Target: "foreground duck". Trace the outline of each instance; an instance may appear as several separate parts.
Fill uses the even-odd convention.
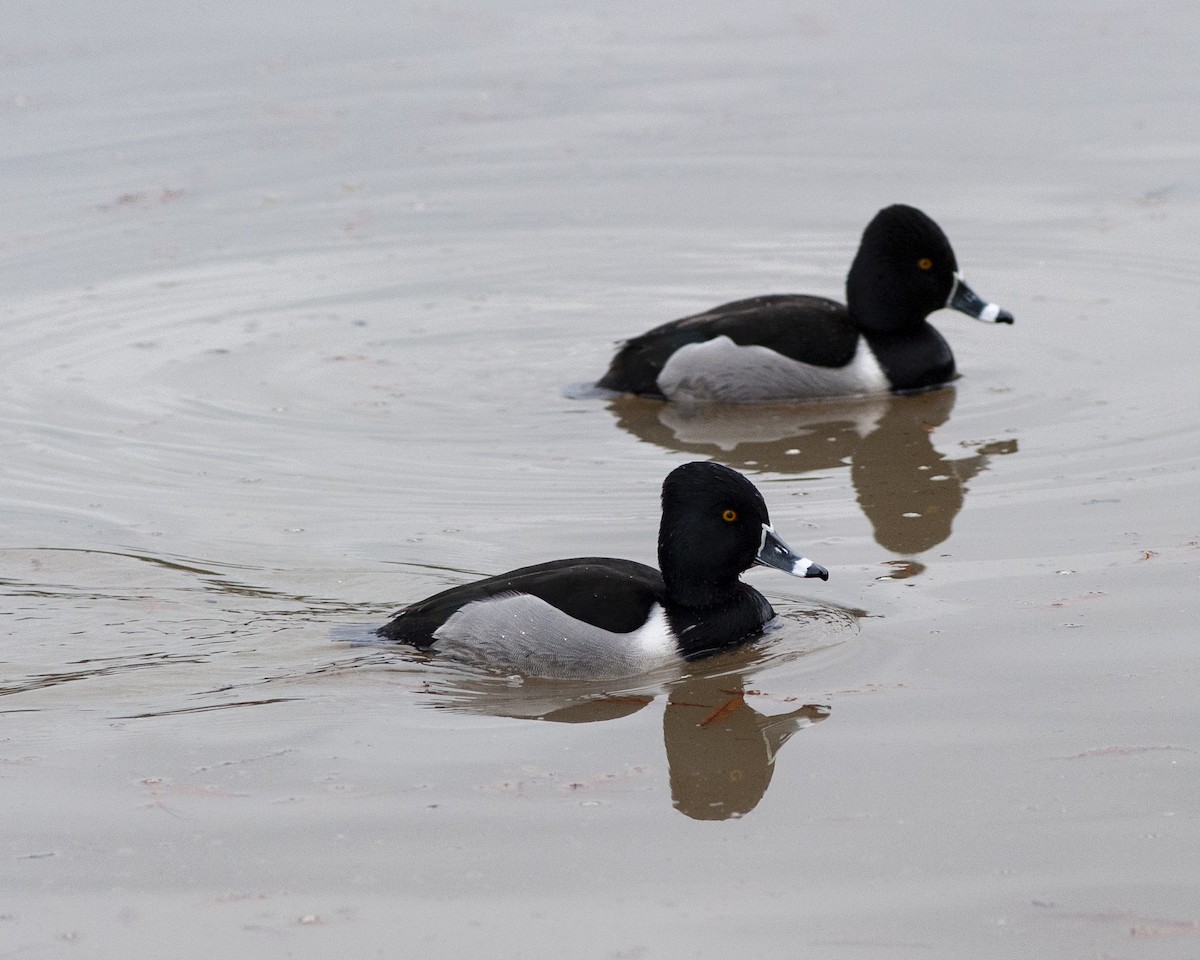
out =
[[[773,530],[764,500],[753,484],[738,472],[713,462],[692,462],[674,469],[664,480],[658,546],[659,569],[628,560],[592,557],[551,561],[452,588],[406,607],[376,633],[384,638],[528,676],[618,678],[700,658],[740,645],[759,635],[775,612],[759,592],[738,577],[755,563],[772,566],[794,576],[828,578],[828,570],[795,553]]]
[[[733,302],[659,326],[622,344],[598,386],[610,390],[680,401],[740,403],[798,400],[877,393],[918,391],[946,384],[958,376],[948,343],[925,319],[936,310],[949,307],[986,322],[1013,324],[1013,314],[977,296],[959,275],[955,255],[945,234],[932,219],[912,206],[894,205],[881,210],[866,228],[846,281],[846,305],[818,296],[791,294],[762,296]]]

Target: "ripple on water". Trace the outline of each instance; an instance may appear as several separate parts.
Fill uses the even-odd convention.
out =
[[[397,295],[387,259],[369,251],[361,260],[344,264],[338,285],[312,279],[329,266],[319,254],[264,263],[236,263],[115,282],[87,295],[28,301],[19,312],[5,364],[12,384],[11,419],[16,445],[10,503],[26,505],[30,539],[45,532],[39,518],[47,510],[74,525],[81,511],[108,517],[110,525],[153,535],[167,529],[189,549],[210,554],[215,545],[204,529],[256,528],[255,539],[284,551],[280,530],[360,527],[359,542],[379,541],[381,516],[394,527],[396,537],[454,524],[463,505],[497,516],[528,509],[535,480],[522,484],[520,475],[549,478],[536,495],[548,514],[577,512],[593,493],[552,479],[577,442],[580,407],[570,406],[536,369],[564,351],[528,333],[539,317],[564,305],[535,300],[494,306],[466,300],[426,306]],[[287,299],[263,292],[288,288]],[[495,337],[479,336],[481,322]]]
[[[327,648],[324,630],[312,628],[313,619],[362,612],[360,606],[280,585],[284,579],[277,571],[176,556],[89,549],[2,549],[0,563],[6,574],[0,584],[12,640],[6,650],[0,697],[12,697],[14,706],[36,702],[36,710],[86,710],[112,716],[218,707],[240,698],[270,677],[288,671],[296,651]],[[34,702],[17,695],[39,692]],[[281,643],[290,652],[280,659]]]

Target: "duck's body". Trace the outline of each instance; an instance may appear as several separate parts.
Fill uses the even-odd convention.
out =
[[[947,306],[988,322],[1012,323],[1012,315],[976,296],[958,275],[954,254],[944,234],[932,220],[915,208],[899,205],[883,209],[867,227],[847,280],[847,304],[811,295],[770,295],[736,301],[660,326],[622,344],[598,387],[671,400],[747,403],[922,390],[948,383],[957,376],[953,355],[946,341],[925,319],[932,312]]]
[[[379,632],[387,638],[536,676],[629,676],[714,653],[739,644],[757,634],[774,613],[765,599],[747,584],[712,614],[671,604],[660,572],[647,565],[615,558],[580,558],[546,562],[454,588],[412,605]]]
[[[766,599],[737,576],[754,563],[768,564],[798,576],[828,578],[827,570],[794,553],[775,535],[759,492],[740,474],[716,463],[691,463],[675,469],[664,483],[659,545],[661,571],[633,561],[595,557],[552,561],[452,588],[405,608],[377,632],[387,639],[535,677],[623,677],[713,654],[755,638],[775,614]]]

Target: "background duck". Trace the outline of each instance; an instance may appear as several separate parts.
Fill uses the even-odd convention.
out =
[[[945,234],[931,218],[913,206],[895,205],[882,209],[867,226],[846,280],[846,305],[820,296],[797,294],[769,295],[731,302],[660,326],[623,343],[597,387],[671,400],[747,403],[922,390],[942,385],[958,377],[950,346],[926,318],[934,311],[948,307],[987,322],[1013,324],[1012,314],[976,295],[959,275],[955,255]]]

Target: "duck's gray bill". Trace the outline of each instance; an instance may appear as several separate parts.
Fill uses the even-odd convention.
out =
[[[985,322],[1014,324],[1013,314],[993,303],[986,302],[980,297],[956,274],[955,283],[946,306]]]
[[[764,526],[762,543],[756,558],[758,563],[776,568],[797,577],[818,577],[823,580],[828,580],[829,574],[827,569],[796,553],[769,527]]]

